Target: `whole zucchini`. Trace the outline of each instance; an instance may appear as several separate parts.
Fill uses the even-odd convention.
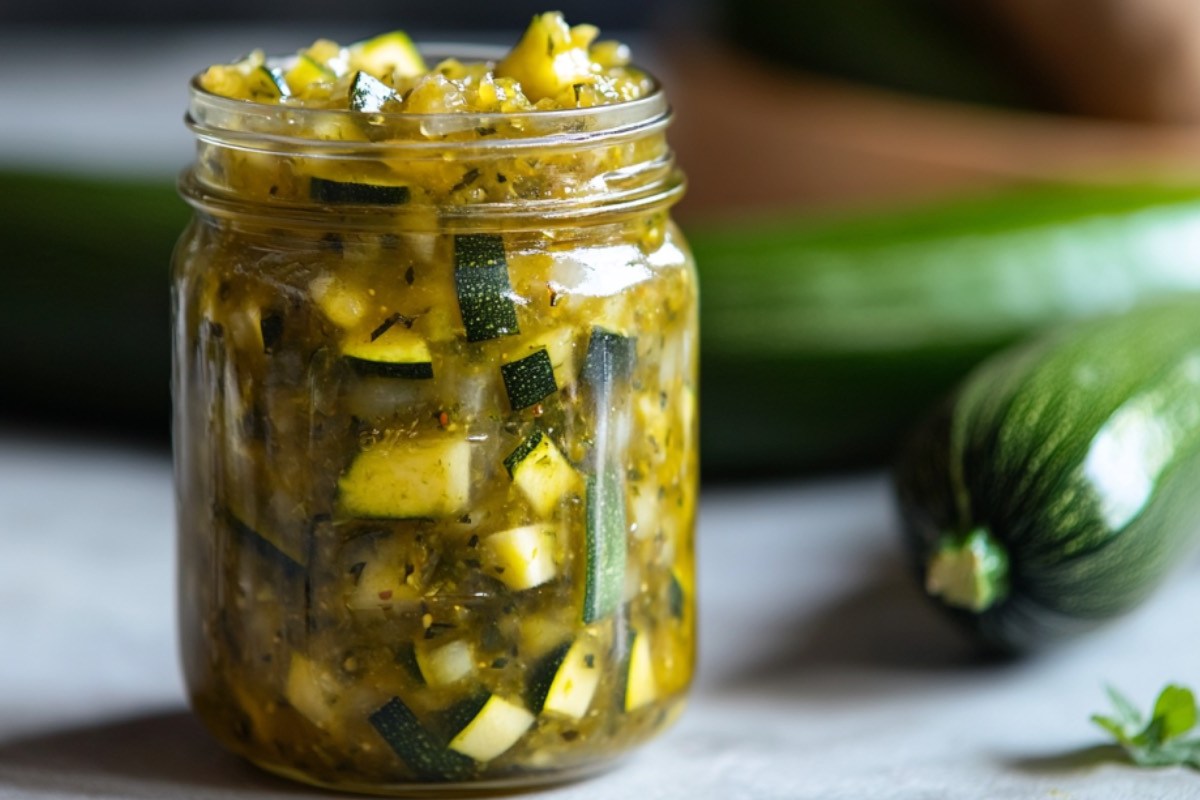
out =
[[[706,476],[743,475],[884,463],[893,457],[902,434],[985,357],[1045,327],[1069,319],[1119,311],[1145,299],[1200,288],[1200,264],[1190,243],[1200,234],[1200,188],[1173,186],[1059,186],[1032,187],[976,199],[957,198],[928,206],[837,220],[784,220],[740,227],[687,229],[701,277],[702,449]]]
[[[1095,626],[1132,608],[1148,595],[1197,538],[1200,513],[1200,296],[1194,295],[1115,316],[1074,324],[1005,352],[981,365],[915,437],[896,467],[897,492],[908,541],[923,586],[939,605],[970,626],[986,644],[1009,652],[1030,649]]]

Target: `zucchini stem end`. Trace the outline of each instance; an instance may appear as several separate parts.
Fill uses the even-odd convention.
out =
[[[984,612],[1005,598],[1008,592],[1009,562],[1007,550],[986,528],[979,527],[963,535],[950,535],[943,538],[926,565],[925,590],[932,596],[937,597],[947,605],[977,613]]]

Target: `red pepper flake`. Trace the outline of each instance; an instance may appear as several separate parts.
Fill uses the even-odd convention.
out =
[[[544,409],[541,403],[536,403],[532,409],[532,413],[534,417],[541,417],[544,413]]]
[[[450,419],[449,414],[445,411],[440,411],[436,416],[439,425],[443,430],[449,425]]]
[[[391,599],[393,592],[392,590],[385,590],[378,593],[380,599],[385,601]]]

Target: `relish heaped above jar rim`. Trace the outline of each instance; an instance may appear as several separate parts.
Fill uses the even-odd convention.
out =
[[[593,25],[568,26],[559,11],[536,15],[516,45],[508,51],[491,46],[427,45],[421,49],[400,29],[343,47],[330,40],[320,39],[291,57],[269,59],[258,49],[234,63],[213,65],[194,77],[192,90],[234,100],[272,107],[389,116],[423,116],[474,114],[502,119],[529,113],[579,111],[635,103],[661,93],[657,79],[630,63],[629,47],[613,40],[595,41],[600,31]],[[425,55],[437,57],[433,67],[427,66]]]
[[[422,53],[402,31],[385,34],[344,48],[324,39],[289,59],[267,60],[259,50],[235,64],[213,66],[193,79],[187,122],[201,146],[242,154],[236,170],[242,183],[228,186],[228,164],[209,170],[203,157],[181,188],[189,202],[219,212],[225,203],[237,202],[239,215],[253,214],[246,201],[268,204],[275,215],[291,205],[298,213],[332,204],[352,216],[358,206],[392,206],[397,214],[413,216],[435,208],[439,226],[454,218],[524,218],[530,222],[639,211],[660,202],[674,203],[685,187],[663,133],[672,115],[658,81],[628,63],[628,48],[614,42],[593,43],[597,30],[592,26],[568,27],[558,12],[537,15],[513,50],[442,45],[422,48],[430,56],[448,56],[428,70]],[[521,82],[506,73],[526,76],[526,83],[542,86],[531,102]],[[552,72],[564,88],[557,95],[546,94]],[[353,186],[384,188],[357,192]]]

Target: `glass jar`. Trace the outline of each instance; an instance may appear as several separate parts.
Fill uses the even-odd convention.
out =
[[[224,746],[273,772],[333,789],[403,794],[459,787],[515,787],[566,780],[598,769],[670,724],[682,706],[694,664],[693,533],[697,494],[696,407],[696,279],[691,255],[667,212],[684,188],[664,136],[671,112],[660,89],[641,100],[585,109],[511,114],[368,115],[235,101],[208,94],[193,83],[188,121],[197,138],[197,158],[180,185],[196,216],[177,247],[173,277],[175,445],[182,656],[192,705]]]

